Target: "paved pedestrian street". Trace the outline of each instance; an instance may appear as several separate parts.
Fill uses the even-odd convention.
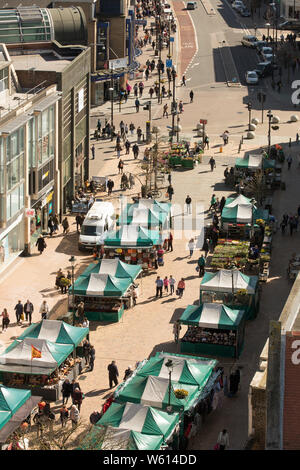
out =
[[[253,19],[242,18],[246,23],[238,35],[236,22],[241,20],[227,3],[199,1],[197,10],[186,11],[184,1],[170,2],[177,24],[172,58],[177,71],[176,86],[176,99],[183,101],[184,112],[180,115],[180,130],[178,140],[185,138],[191,140],[191,148],[200,138],[195,131],[200,119],[207,120],[205,131],[209,137],[209,149],[205,149],[201,161],[192,169],[177,168],[172,170],[174,239],[172,252],[164,252],[164,265],[137,279],[138,289],[137,305],[125,311],[119,322],[113,323],[90,321],[90,342],[95,348],[95,362],[93,372],[86,366],[77,379],[85,396],[80,412],[82,422],[88,425],[91,412],[100,410],[115,388],[109,389],[108,365],[116,360],[120,383],[128,366],[134,368],[138,362],[153,356],[158,352],[180,353],[180,344],[174,341],[173,326],[187,306],[199,303],[201,280],[196,270],[198,258],[203,254],[204,227],[212,224],[213,213],[208,210],[213,193],[218,199],[236,196],[235,187],[225,184],[224,170],[235,166],[236,159],[247,154],[261,154],[262,148],[267,149],[269,125],[265,114],[264,124],[258,123],[253,140],[246,138],[248,127],[248,112],[246,105],[250,97],[253,101],[252,116],[261,120],[261,110],[256,98],[256,90],[244,83],[244,74],[246,47],[240,53],[242,58],[238,64],[236,52],[245,28],[254,33]],[[199,432],[189,440],[188,450],[213,450],[220,430],[227,429],[230,437],[230,450],[244,449],[248,439],[248,399],[249,385],[259,365],[259,358],[269,333],[269,321],[279,317],[292,285],[287,275],[288,263],[293,253],[299,252],[299,232],[297,228],[291,237],[288,228],[283,236],[279,227],[283,214],[296,214],[299,204],[299,187],[300,167],[298,161],[300,149],[295,137],[300,128],[298,122],[290,122],[290,116],[299,112],[290,105],[290,88],[285,84],[280,95],[270,87],[270,79],[266,78],[263,85],[268,91],[266,109],[271,109],[280,119],[279,129],[271,131],[271,145],[279,144],[293,160],[289,171],[287,162],[283,162],[281,178],[286,188],[274,190],[272,204],[275,220],[269,277],[265,283],[260,283],[260,308],[256,318],[246,322],[244,347],[238,359],[217,357],[227,377],[239,365],[241,372],[240,389],[235,397],[225,396],[222,408],[210,413]],[[56,235],[46,237],[47,246],[42,255],[35,249],[30,257],[19,256],[0,276],[0,308],[8,311],[11,321],[8,329],[0,334],[0,354],[29,326],[25,319],[20,326],[16,322],[14,309],[19,299],[24,303],[29,299],[34,305],[32,323],[41,320],[40,308],[43,301],[47,300],[50,310],[50,319],[55,320],[68,312],[68,296],[55,287],[56,273],[60,268],[65,272],[71,268],[70,257],[75,256],[75,280],[93,260],[92,252],[79,252],[75,216],[67,213],[70,231],[63,235],[61,226]],[[131,86],[143,80],[145,86],[141,102],[140,113],[136,112],[133,90],[126,103],[122,103],[120,113],[117,101],[114,105],[114,122],[117,132],[122,119],[126,124],[134,123],[136,132],[127,134],[132,147],[126,155],[123,143],[120,157],[124,163],[124,173],[134,175],[136,185],[122,192],[115,140],[93,138],[98,119],[110,119],[111,105],[109,101],[91,109],[90,130],[91,145],[95,144],[95,159],[90,155],[89,177],[100,176],[113,179],[114,183],[112,195],[99,191],[96,196],[112,203],[117,213],[139,193],[145,181],[143,162],[145,149],[153,145],[156,136],[149,145],[143,140],[139,145],[139,159],[134,159],[132,148],[137,139],[136,128],[141,126],[145,138],[145,123],[148,118],[148,111],[142,108],[149,99],[149,90],[159,78],[156,68],[146,81],[144,77],[128,80]],[[168,134],[172,126],[171,99],[163,98],[161,105],[152,97],[152,125],[159,128],[159,148],[162,153],[168,149]],[[241,86],[226,86],[226,72],[221,64],[216,37],[223,30],[232,52],[232,56],[240,76]],[[156,297],[156,277],[164,278],[171,275],[178,281],[183,277],[186,285],[182,298],[163,290],[162,298]],[[138,60],[141,66],[155,58],[153,48],[149,44],[143,48]],[[161,196],[156,199],[167,203],[166,191],[169,184],[166,177],[162,181]],[[195,251],[190,258],[188,243],[191,238],[197,239]],[[192,213],[187,215],[185,201],[188,194],[192,200]],[[61,400],[50,406],[58,420]],[[264,22],[258,23],[258,37],[265,33]],[[229,130],[229,143],[224,145],[222,137],[225,130]],[[169,117],[163,117],[163,106],[168,103]],[[209,162],[212,156],[217,164],[212,172]],[[163,62],[167,59],[168,48],[163,48],[162,53]],[[186,75],[186,86],[181,86],[182,75]],[[190,103],[189,94],[193,89],[195,99]],[[183,324],[180,337],[185,334],[187,327]],[[141,25],[137,37],[143,37]],[[208,256],[208,266],[212,256],[211,252]],[[167,87],[166,71],[163,76]],[[220,4],[224,14],[219,14]]]

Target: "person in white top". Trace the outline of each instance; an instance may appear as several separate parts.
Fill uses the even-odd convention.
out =
[[[188,247],[190,251],[190,258],[192,257],[195,246],[194,238],[192,238],[188,243]]]
[[[217,444],[219,444],[219,450],[225,450],[227,446],[228,448],[229,446],[229,435],[226,429],[222,429],[224,430],[220,432],[218,437]]]
[[[78,424],[80,417],[80,413],[76,405],[74,404],[73,404],[70,411],[70,418],[72,422],[72,428],[76,427]]]
[[[171,274],[169,279],[170,291],[171,296],[174,293],[176,281],[172,276]]]
[[[50,309],[49,308],[48,304],[47,304],[46,300],[44,300],[41,305],[40,310],[42,320],[45,319],[47,319],[49,314]]]

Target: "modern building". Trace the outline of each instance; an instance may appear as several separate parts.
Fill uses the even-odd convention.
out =
[[[280,5],[280,15],[288,20],[296,18],[299,19],[300,17],[300,0],[281,0]]]
[[[0,48],[0,197],[0,272],[6,268],[22,251],[29,253],[36,242],[38,236],[43,230],[47,230],[48,216],[60,210],[59,186],[58,147],[58,104],[61,98],[61,94],[57,92],[56,85],[37,87],[25,91],[21,86],[6,47],[2,44]]]
[[[252,450],[300,450],[300,442],[299,424],[300,416],[300,305],[300,274],[298,274],[279,319],[270,323],[270,333],[269,338],[260,356],[260,367],[251,381],[249,393],[249,436],[252,441]]]

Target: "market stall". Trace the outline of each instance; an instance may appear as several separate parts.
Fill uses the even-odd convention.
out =
[[[141,226],[150,229],[157,229],[168,230],[171,225],[171,209],[172,205],[169,203],[159,203],[158,201],[146,199],[140,199],[138,203],[128,204],[123,211],[117,221],[117,226],[133,224]]]
[[[249,260],[249,252],[250,242],[245,240],[219,239],[217,244],[212,255],[210,262],[210,268],[215,271],[221,269],[229,269],[233,264],[239,269],[244,269],[246,265]]]
[[[245,318],[245,311],[234,309],[222,304],[212,303],[205,303],[199,306],[193,305],[189,305],[182,314],[179,321],[183,324],[188,326],[187,331],[180,342],[180,351],[183,353],[188,353],[205,354],[215,356],[233,357],[238,358],[242,351],[244,340]]]
[[[81,359],[74,357],[74,349],[73,344],[56,344],[48,340],[33,338],[26,338],[21,341],[14,341],[0,356],[0,376],[3,383],[7,386],[18,388],[30,389],[33,395],[39,395],[50,401],[56,401],[60,393],[62,383],[67,377],[71,380],[76,378],[81,371]]]
[[[224,304],[235,309],[246,310],[245,319],[252,319],[256,317],[259,309],[259,285],[257,276],[248,276],[237,270],[224,270],[222,269],[215,273],[210,273],[206,272],[201,282],[200,289],[200,304],[207,303],[219,303]]]
[[[276,185],[281,179],[281,167],[276,165],[276,161],[272,159],[267,158],[262,154],[249,154],[241,158],[237,158],[235,163],[234,176],[235,182],[237,183],[246,177],[246,182],[248,177],[252,177],[256,171],[262,170],[264,171],[265,179],[265,184],[271,188],[276,187]]]
[[[30,390],[10,388],[0,384],[0,444],[4,443],[13,432],[17,430],[22,423],[30,414],[42,397],[40,396],[32,396]]]
[[[300,270],[300,254],[293,253],[293,254],[290,260],[289,261],[287,272],[289,279],[295,280]]]
[[[135,225],[124,225],[120,229],[108,233],[104,241],[105,258],[113,258],[117,257],[123,261],[128,263],[141,265],[143,269],[148,269],[154,267],[153,249],[158,249],[162,243],[162,234],[157,230],[149,230],[143,227]]]
[[[188,152],[185,142],[176,143],[172,144],[170,150],[166,152],[166,156],[169,162],[169,165],[174,168],[179,166],[183,168],[189,169],[193,169],[195,165],[199,160],[199,154],[193,153]]]
[[[81,275],[82,277],[86,276],[86,277],[93,273],[98,274],[107,274],[121,279],[125,278],[129,278],[133,281],[135,281],[141,272],[141,267],[136,265],[132,265],[127,263],[122,262],[119,258],[112,259],[103,259],[96,263],[91,263],[85,270]]]
[[[85,438],[78,449],[79,450],[128,450],[133,451],[142,450],[146,451],[153,450],[159,450],[163,442],[163,437],[155,435],[148,435],[138,432],[126,429],[116,428],[109,426],[105,426],[95,425]]]

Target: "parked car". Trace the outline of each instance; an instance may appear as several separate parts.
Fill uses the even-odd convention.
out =
[[[265,41],[260,40],[258,41],[257,42],[256,47],[258,51],[259,53],[263,47],[268,47],[268,43]]]
[[[272,71],[274,68],[271,62],[261,62],[257,64],[255,71],[257,73],[258,77],[264,78],[265,77],[272,75]]]
[[[290,21],[285,21],[277,25],[278,29],[283,30],[291,30],[300,31],[300,21],[298,20],[288,20]]]
[[[189,10],[193,10],[197,8],[197,2],[195,1],[189,1],[188,3],[187,1],[186,8]]]
[[[243,46],[255,48],[258,41],[259,40],[255,37],[257,36],[250,35],[246,35],[242,38],[241,42]]]
[[[247,71],[245,75],[246,83],[249,84],[253,85],[258,83],[259,78],[257,73],[255,72],[257,71]]]
[[[246,8],[245,7],[244,3],[240,0],[235,0],[232,4],[232,8],[236,10],[237,10],[242,7],[242,8]]]
[[[251,15],[250,11],[245,7],[246,8],[242,8],[238,9],[239,14],[243,17],[250,17]]]
[[[276,59],[276,55],[274,54],[263,54],[262,57],[264,61],[269,62],[274,62]]]

